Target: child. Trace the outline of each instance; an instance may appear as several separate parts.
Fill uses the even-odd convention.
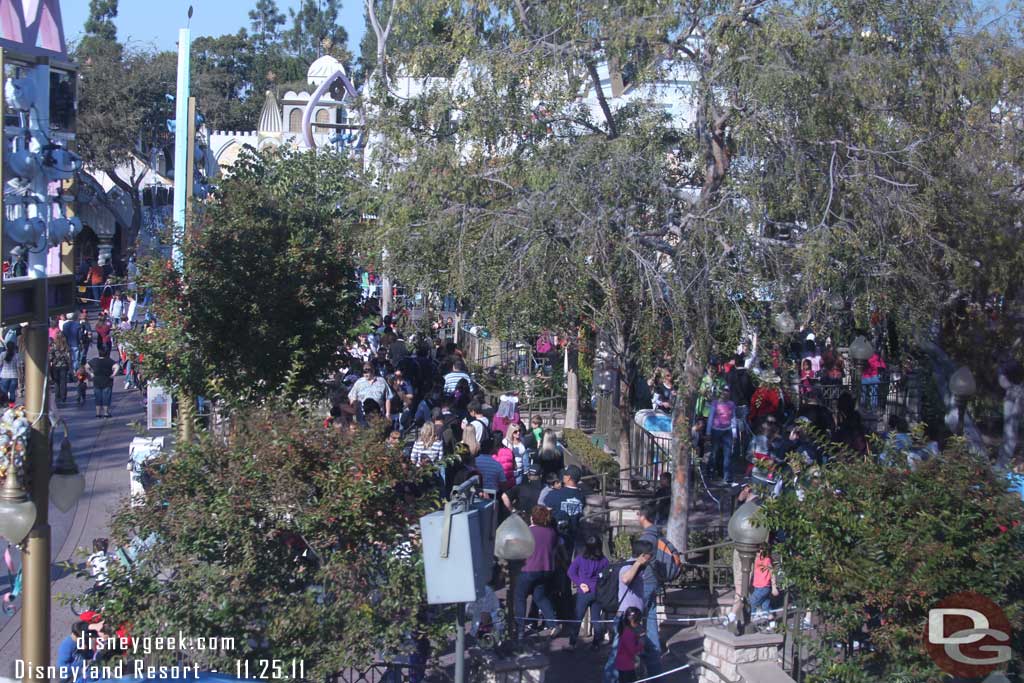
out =
[[[86,398],[88,375],[84,365],[76,371],[75,376],[78,383],[77,388],[77,405],[80,406],[84,405]]]
[[[87,566],[97,588],[105,588],[109,582],[108,571],[109,558],[108,553],[108,540],[105,538],[97,538],[93,540],[93,552],[87,559]]]
[[[615,666],[618,673],[618,679],[620,683],[631,683],[637,681],[636,664],[636,658],[643,652],[643,645],[639,635],[642,613],[640,609],[634,606],[627,609],[618,624],[619,634],[619,645],[615,660]]]
[[[765,616],[770,608],[771,598],[779,595],[776,578],[772,563],[770,548],[767,553],[759,552],[755,560],[751,580],[753,588],[749,601],[753,613],[755,617]]]

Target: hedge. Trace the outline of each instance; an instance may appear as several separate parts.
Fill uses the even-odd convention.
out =
[[[591,474],[605,474],[614,481],[618,477],[619,465],[615,457],[605,452],[594,444],[588,435],[577,429],[564,429],[563,440],[565,446]]]

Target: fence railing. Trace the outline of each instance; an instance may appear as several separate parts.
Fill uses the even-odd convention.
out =
[[[630,456],[629,461],[630,467],[644,479],[657,481],[662,472],[670,468],[672,436],[658,436],[648,431],[631,420],[629,433],[630,445]]]
[[[440,670],[433,670],[427,675],[425,666],[416,667],[408,664],[386,663],[376,663],[365,668],[350,668],[339,671],[327,677],[327,683],[415,683],[421,681],[449,681],[449,677]]]

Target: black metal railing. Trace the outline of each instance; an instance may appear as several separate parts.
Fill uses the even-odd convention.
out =
[[[376,663],[364,668],[354,668],[344,669],[328,677],[326,683],[417,683],[423,681],[447,681],[448,677],[439,671],[431,671],[428,676],[425,666],[417,667],[407,664],[387,663]]]
[[[641,479],[652,480],[656,481],[663,471],[669,471],[671,464],[671,453],[672,437],[655,435],[631,420],[629,429],[630,449],[629,465],[632,470],[639,474]]]

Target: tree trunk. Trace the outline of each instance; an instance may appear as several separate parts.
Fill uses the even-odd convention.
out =
[[[564,429],[576,429],[578,425],[579,388],[578,381],[578,350],[574,344],[568,344],[565,349],[566,379],[567,391],[565,420]]]
[[[632,398],[630,370],[627,358],[628,344],[629,340],[625,331],[620,330],[615,333],[615,344],[614,353],[617,360],[618,390],[617,394],[619,423],[618,428],[618,445],[617,450],[620,469],[627,470],[631,465],[630,441],[631,423],[633,418],[631,406]],[[628,481],[632,481],[632,472],[625,472]],[[632,488],[627,485],[626,489]]]
[[[138,237],[141,230],[142,210],[142,202],[139,194],[136,190],[131,196],[132,202],[132,218],[126,232],[123,236],[122,253],[126,259],[129,254],[134,254],[136,250]]]
[[[689,435],[692,411],[700,375],[700,366],[691,348],[686,354],[683,381],[674,406],[672,423],[673,429],[672,451],[671,455],[674,466],[671,503],[665,537],[685,556],[688,546],[688,518],[691,488],[690,473],[692,456]]]

